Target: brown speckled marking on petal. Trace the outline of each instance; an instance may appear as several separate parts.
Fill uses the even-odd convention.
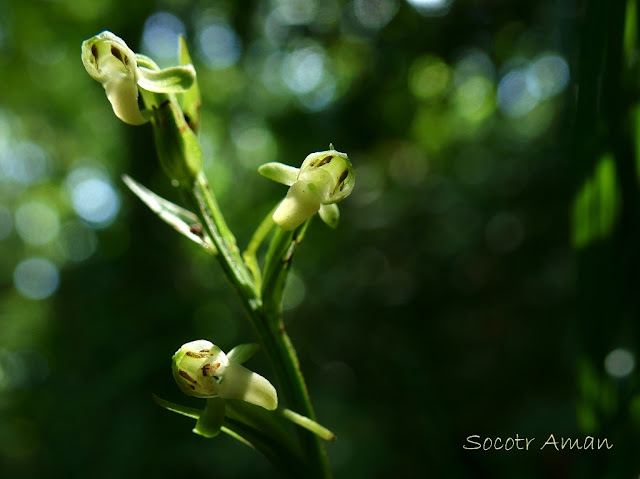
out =
[[[187,351],[184,355],[194,358],[205,358],[210,356],[209,351],[203,351],[199,352]]]
[[[198,382],[190,376],[187,372],[183,370],[179,370],[179,375],[183,378],[189,382],[194,383]]]
[[[348,170],[344,170],[340,176],[335,188],[334,189],[332,193],[333,194],[335,194],[336,190],[342,191],[343,190],[345,185],[344,182],[348,176],[349,175],[349,171]]]
[[[317,166],[320,167],[330,163],[334,156],[333,155],[329,155],[323,159]]]
[[[219,362],[212,364],[206,364],[201,367],[203,376],[211,376],[215,377],[215,373],[220,366],[221,365]]]
[[[118,59],[121,63],[125,64],[124,60],[123,59],[122,53],[117,47],[113,46],[112,46],[110,52],[111,50],[111,54]]]

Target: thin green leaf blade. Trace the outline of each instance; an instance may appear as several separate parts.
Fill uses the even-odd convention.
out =
[[[165,400],[153,394],[152,397],[153,401],[160,406],[172,412],[194,419],[199,419],[200,415],[202,414],[202,410],[195,408],[185,406]]]
[[[190,211],[183,208],[157,195],[125,174],[122,179],[132,192],[139,198],[155,213],[164,221],[180,233],[201,246],[207,251],[212,254],[216,254],[215,248],[206,238],[202,233],[202,228],[196,215]]]
[[[178,101],[184,114],[186,122],[192,130],[197,133],[200,127],[200,117],[201,97],[197,77],[194,77],[194,81],[190,88],[183,93],[178,95]],[[179,61],[181,65],[190,65],[193,63],[187,47],[186,39],[181,35],[179,38]]]

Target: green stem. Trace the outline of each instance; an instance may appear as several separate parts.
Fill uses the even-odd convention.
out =
[[[297,247],[302,241],[311,220],[309,219],[302,224],[296,231],[287,231],[280,228],[276,228],[267,252],[263,269],[262,286],[261,295],[265,304],[265,308],[274,312],[274,317],[282,314],[281,308],[282,296],[293,256]]]
[[[296,352],[285,330],[282,317],[282,295],[293,256],[297,246],[302,240],[310,221],[308,220],[294,232],[276,228],[265,259],[262,289],[262,309],[253,313],[256,318],[253,322],[260,325],[262,331],[258,334],[269,342],[264,346],[269,349],[269,355],[273,361],[281,385],[292,409],[314,420],[315,415]],[[318,477],[330,478],[331,475],[323,442],[318,436],[304,429],[298,430],[303,449],[314,462]]]
[[[226,276],[237,291],[248,314],[252,325],[272,363],[286,402],[294,409],[309,418],[309,425],[315,417],[296,353],[283,325],[281,301],[291,259],[296,246],[301,241],[309,221],[294,233],[284,232],[278,227],[272,240],[265,260],[264,275],[260,274],[256,256],[257,250],[272,227],[270,214],[259,226],[245,253],[245,259],[240,255],[235,238],[228,227],[204,174],[200,173],[186,192],[188,200],[197,212],[203,228],[220,254],[216,256]],[[235,418],[225,417],[223,431],[229,431],[246,440],[256,447],[277,467],[293,477],[307,477],[330,478],[331,474],[322,440],[307,429],[298,428],[302,449],[306,457],[308,471],[304,472],[298,457],[283,457],[282,451],[270,443],[269,437]],[[167,100],[176,101],[174,95],[152,94],[143,90],[142,97],[147,108],[156,107]],[[156,70],[158,65],[140,55],[137,59],[140,64]]]
[[[248,309],[252,325],[261,341],[267,355],[270,359],[276,374],[281,391],[289,406],[312,420],[316,418],[295,350],[285,330],[281,317],[275,318],[266,311],[261,309]],[[328,478],[332,477],[322,440],[312,432],[299,427],[298,432],[302,448],[308,460],[310,469],[308,477]]]
[[[221,266],[227,277],[238,291],[243,301],[247,301],[255,308],[257,297],[255,285],[249,272],[241,257],[234,237],[228,227],[220,210],[214,195],[209,186],[203,173],[200,173],[193,185],[192,190],[188,192],[189,199],[197,205],[197,211],[203,227],[220,253],[217,257]]]
[[[306,230],[307,222],[294,233],[277,228],[269,248],[265,262],[262,290],[262,295],[257,291],[253,279],[235,246],[235,239],[230,240],[231,236],[214,196],[207,184],[204,175],[200,175],[188,195],[195,204],[203,227],[220,253],[216,256],[225,274],[238,293],[247,312],[252,326],[273,366],[277,379],[286,402],[291,408],[313,420],[315,416],[295,350],[284,328],[282,320],[281,298],[292,255]],[[330,478],[331,474],[322,440],[310,431],[300,428],[298,431],[303,451],[307,459],[309,470],[307,477]]]
[[[272,216],[277,206],[276,206],[267,214],[254,233],[245,251],[242,256],[253,276],[256,287],[256,290],[260,291],[262,287],[262,277],[257,258],[257,252],[260,246],[274,225]]]

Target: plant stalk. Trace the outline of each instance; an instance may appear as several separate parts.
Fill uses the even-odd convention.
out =
[[[290,266],[291,257],[306,228],[307,223],[299,229],[298,235],[277,228],[269,248],[265,262],[262,290],[262,295],[257,289],[251,273],[243,261],[215,199],[213,192],[209,188],[204,175],[200,175],[187,195],[191,203],[195,203],[203,228],[220,253],[216,256],[226,276],[236,290],[247,313],[251,324],[259,340],[271,362],[286,403],[294,411],[315,420],[315,415],[295,350],[284,328],[281,303],[285,280]],[[332,477],[322,440],[306,429],[297,428],[302,448],[309,471],[309,477],[328,479]]]

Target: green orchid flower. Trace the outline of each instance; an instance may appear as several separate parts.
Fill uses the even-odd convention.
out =
[[[352,191],[355,185],[355,173],[347,154],[336,151],[331,144],[330,150],[313,153],[307,156],[299,169],[276,162],[264,164],[258,170],[260,174],[274,181],[290,186],[289,190],[285,198],[275,210],[272,217],[275,223],[285,230],[292,230],[296,228],[318,211],[322,220],[331,227],[336,227],[339,219],[339,210],[336,203],[347,197]]]
[[[149,121],[151,115],[148,111],[140,109],[138,101],[139,89],[154,93],[162,93],[166,94],[186,92],[195,81],[196,74],[192,65],[183,65],[161,69],[148,57],[133,52],[124,41],[109,31],[105,31],[81,43],[82,61],[86,70],[91,77],[102,84],[116,116],[127,124],[140,125]]]
[[[206,399],[205,407],[201,410],[173,403],[154,396],[154,400],[163,407],[171,411],[196,419],[196,424],[193,430],[196,434],[209,438],[213,438],[223,431],[246,443],[242,438],[224,426],[226,419],[234,420],[261,431],[276,438],[281,436],[280,426],[275,425],[274,416],[267,416],[272,412],[293,423],[312,432],[325,440],[336,440],[335,434],[313,420],[279,405],[276,390],[268,380],[240,365],[252,357],[260,348],[256,343],[239,344],[226,354],[208,340],[196,340],[185,344],[174,354],[172,364],[173,376],[180,389],[187,395]]]
[[[243,358],[239,357],[239,353],[232,350],[228,355],[207,340],[197,340],[184,344],[173,356],[172,366],[174,378],[181,390],[187,395],[204,398],[238,399],[264,408],[268,410],[275,410],[278,404],[278,400],[276,391],[272,384],[262,376],[249,370],[240,364]]]

